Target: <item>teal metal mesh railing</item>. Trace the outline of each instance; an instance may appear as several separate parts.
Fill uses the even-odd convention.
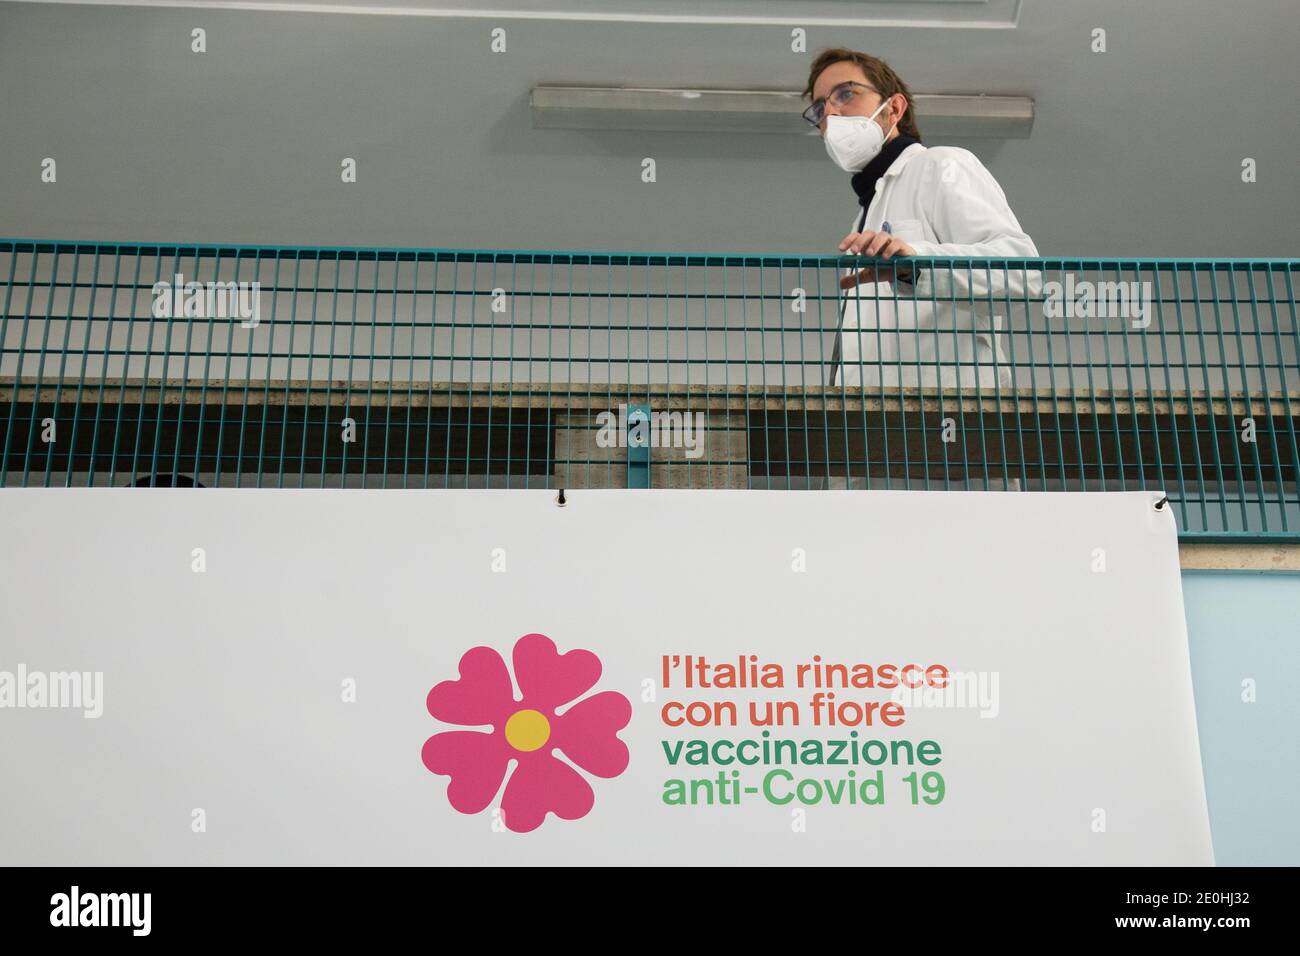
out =
[[[1185,538],[1300,540],[1300,372],[1295,260],[948,259],[917,257],[876,263],[840,256],[186,246],[0,240],[0,486],[108,486],[194,483],[208,487],[625,487],[982,489],[1031,491],[1162,490]],[[879,269],[873,280],[841,289],[841,278],[868,263]]]

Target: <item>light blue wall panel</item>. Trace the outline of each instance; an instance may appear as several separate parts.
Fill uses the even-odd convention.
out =
[[[1300,865],[1300,813],[1296,804],[1300,786],[1300,572],[1186,571],[1182,575],[1199,732],[1216,859],[1219,865]],[[1256,702],[1243,702],[1243,680],[1255,681]]]

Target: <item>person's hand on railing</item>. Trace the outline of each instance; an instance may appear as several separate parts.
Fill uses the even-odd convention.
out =
[[[840,251],[850,254],[862,254],[887,260],[893,257],[915,255],[915,250],[908,243],[887,232],[867,231],[849,233],[839,245]],[[850,289],[864,282],[874,282],[895,277],[895,270],[873,266],[842,278],[839,284],[841,289]],[[896,276],[901,282],[910,279],[910,269],[906,273],[899,271]]]

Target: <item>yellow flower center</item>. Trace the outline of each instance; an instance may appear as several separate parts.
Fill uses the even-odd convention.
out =
[[[550,724],[546,717],[536,710],[526,709],[514,713],[508,720],[505,727],[505,735],[509,744],[519,751],[528,752],[534,751],[542,747],[550,737]]]

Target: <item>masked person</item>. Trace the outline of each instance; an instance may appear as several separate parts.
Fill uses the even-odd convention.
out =
[[[840,252],[878,257],[885,261],[865,270],[850,269],[840,283],[847,293],[830,383],[852,387],[927,386],[978,388],[981,397],[1009,394],[1012,370],[998,333],[1012,309],[1027,309],[1026,300],[1041,296],[1041,274],[996,263],[963,262],[961,257],[1038,257],[1034,242],[1021,228],[997,182],[974,154],[958,147],[927,147],[920,142],[911,91],[885,62],[866,54],[838,47],[821,52],[813,62],[804,96],[813,100],[803,116],[821,131],[827,154],[851,179],[858,200],[849,233],[839,245]],[[948,263],[912,268],[902,259],[909,256],[959,257]]]

